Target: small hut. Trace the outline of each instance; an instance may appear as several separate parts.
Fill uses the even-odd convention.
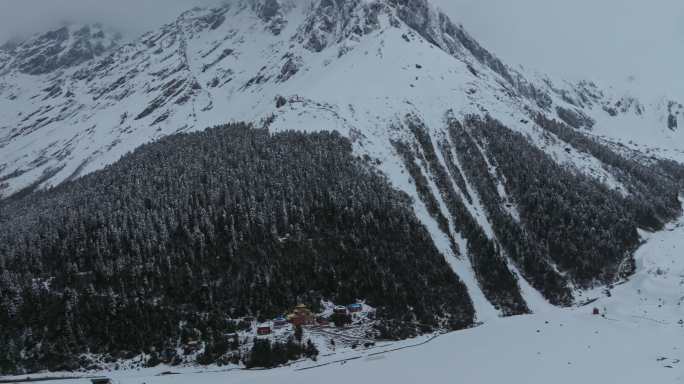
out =
[[[294,326],[311,325],[315,323],[315,318],[311,310],[307,306],[303,304],[298,304],[294,309],[291,314],[288,315],[288,319]]]
[[[190,354],[196,352],[200,350],[202,346],[200,342],[195,340],[190,340],[185,344],[184,349],[184,354]]]
[[[261,325],[257,327],[257,335],[263,336],[266,335],[270,335],[272,332],[271,326],[269,325]]]
[[[347,315],[347,307],[343,306],[336,306],[333,311],[335,315]]]
[[[355,304],[351,304],[346,308],[350,311],[348,312],[355,313],[362,312],[363,308],[363,306],[362,305],[358,303],[353,303]]]

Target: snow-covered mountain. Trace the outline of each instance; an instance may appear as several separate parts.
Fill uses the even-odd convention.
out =
[[[48,74],[59,70],[77,66],[100,56],[115,48],[121,38],[117,33],[105,29],[100,25],[81,25],[69,24],[58,29],[41,34],[22,42],[8,42],[0,48],[0,73],[4,75],[14,71],[25,74],[36,75]]]
[[[680,102],[668,100],[644,101],[589,84],[555,84],[542,77],[527,77],[502,63],[459,27],[425,1],[410,2],[394,1],[296,2],[274,1],[247,1],[217,9],[192,9],[173,22],[115,50],[116,41],[97,27],[63,28],[0,50],[0,104],[0,176],[4,182],[2,190],[4,197],[37,183],[44,187],[99,169],[139,145],[169,133],[199,129],[228,120],[258,121],[272,118],[274,130],[294,124],[313,129],[336,129],[356,137],[355,131],[366,137],[358,141],[359,152],[384,157],[372,144],[384,147],[389,136],[388,127],[408,114],[417,114],[433,128],[442,125],[447,110],[457,115],[486,112],[496,118],[510,120],[514,128],[527,131],[518,121],[527,118],[531,110],[571,120],[573,126],[589,128],[611,139],[642,144],[682,160],[676,144],[681,139],[680,118],[684,111]],[[277,109],[276,97],[283,97],[287,104]]]
[[[0,196],[7,197],[57,185],[105,167],[136,147],[172,133],[194,131],[229,121],[250,121],[277,131],[293,129],[309,131],[336,130],[352,140],[355,153],[372,159],[394,186],[413,197],[415,211],[467,287],[480,320],[534,309],[539,290],[557,304],[568,304],[575,300],[555,279],[569,284],[590,285],[589,278],[560,261],[543,257],[543,276],[560,276],[541,281],[532,280],[533,262],[525,264],[525,257],[505,259],[502,272],[522,293],[493,300],[475,258],[461,257],[475,241],[475,235],[466,235],[448,195],[456,193],[480,232],[490,240],[502,240],[503,227],[493,217],[506,217],[506,224],[520,221],[515,199],[484,144],[489,138],[471,133],[483,129],[473,116],[495,120],[509,131],[520,133],[536,148],[562,166],[625,196],[645,196],[647,182],[629,175],[609,157],[587,148],[581,138],[593,137],[622,155],[659,168],[658,159],[684,160],[682,125],[684,121],[684,105],[675,99],[645,100],[588,82],[572,84],[522,72],[506,65],[426,0],[243,0],[215,9],[190,9],[173,22],[124,45],[97,28],[61,29],[0,49]],[[505,215],[486,205],[483,189],[459,158],[457,137],[468,147],[480,149],[486,169],[499,181],[495,189]],[[547,126],[551,120],[561,121],[568,131]],[[421,191],[420,175],[425,173],[428,192]],[[609,273],[620,274],[622,266],[614,261]],[[402,153],[402,142],[411,150]]]

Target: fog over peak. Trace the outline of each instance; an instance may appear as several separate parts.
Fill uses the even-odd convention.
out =
[[[684,95],[684,85],[680,68],[684,68],[684,15],[684,0],[656,0],[647,2],[640,0],[578,0],[570,2],[563,0],[432,0],[457,22],[462,24],[485,46],[510,65],[523,64],[526,68],[573,80],[583,78],[645,90],[655,93]],[[58,27],[68,22],[85,23],[99,22],[122,32],[125,38],[132,38],[172,20],[184,11],[195,6],[209,6],[219,4],[219,0],[0,0],[0,42]]]
[[[184,11],[196,6],[220,4],[221,0],[118,0],[114,1],[96,0],[0,0],[0,42],[24,38],[33,34],[43,32],[73,23],[83,24],[94,23],[100,23],[121,32],[126,38],[133,38],[149,30],[173,20]]]
[[[684,98],[684,81],[681,76],[684,65],[684,0],[655,0],[651,1],[635,0],[571,0],[436,0],[439,5],[456,20],[461,23],[484,45],[510,65],[520,64],[530,69],[573,80],[589,79],[654,94],[676,94]]]

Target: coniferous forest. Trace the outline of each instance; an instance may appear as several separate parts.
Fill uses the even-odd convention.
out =
[[[561,164],[535,145],[525,136],[488,117],[467,116],[463,123],[453,119],[449,120],[448,136],[435,142],[421,122],[410,118],[407,123],[414,137],[393,144],[415,184],[418,195],[443,232],[449,236],[456,254],[464,253],[455,246],[447,218],[439,207],[438,197],[444,202],[456,229],[467,241],[467,253],[485,297],[506,314],[520,314],[528,311],[516,281],[506,264],[507,257],[515,264],[523,277],[552,303],[558,305],[570,305],[574,301],[570,285],[587,288],[602,284],[609,284],[632,273],[634,269],[633,253],[640,241],[637,229],[657,230],[682,212],[678,197],[684,178],[684,167],[674,162],[658,161],[645,165],[626,158],[603,144],[579,133],[561,122],[538,116],[537,121],[539,128],[580,152],[589,154],[599,159],[621,184],[625,191],[620,192],[566,164]],[[471,185],[484,209],[493,233],[488,237],[464,204],[474,202],[466,183]],[[429,186],[429,179],[434,183],[435,191]],[[439,147],[440,159],[434,147]]]
[[[566,296],[554,270],[542,266],[549,263],[567,274],[574,283],[583,287],[612,282],[624,273],[629,274],[633,268],[632,253],[640,243],[637,228],[656,230],[682,213],[679,197],[682,167],[678,165],[668,168],[656,166],[645,166],[627,159],[603,145],[572,130],[564,124],[549,120],[540,121],[540,127],[554,133],[579,151],[590,153],[607,165],[626,190],[622,193],[589,176],[584,175],[572,167],[560,164],[530,142],[525,136],[509,129],[499,122],[489,118],[469,117],[463,126],[455,122],[450,129],[453,140],[461,143],[460,154],[466,169],[484,200],[502,246],[521,267],[530,281],[549,298]],[[521,216],[514,220],[500,209],[502,205],[494,191],[493,180],[502,180],[507,193],[511,195]],[[494,173],[486,171],[485,156],[494,167]],[[478,148],[469,157],[463,147]]]
[[[211,362],[231,345],[220,337],[243,316],[264,318],[280,314],[301,301],[314,307],[323,299],[347,303],[361,298],[377,308],[385,332],[409,325],[457,329],[470,326],[475,319],[472,304],[464,286],[449,267],[414,214],[407,196],[392,189],[383,176],[352,154],[350,142],[335,133],[271,133],[242,124],[231,124],[196,133],[173,135],[141,147],[105,169],[49,190],[0,202],[0,338],[0,372],[76,369],[82,353],[104,354],[115,358],[176,348],[193,338],[207,342],[204,360]]]
[[[410,197],[392,188],[368,158],[354,156],[350,141],[336,133],[271,133],[245,124],[231,124],[196,133],[173,135],[137,149],[109,167],[47,191],[24,194],[0,202],[0,345],[0,373],[79,369],[92,363],[83,354],[97,355],[114,362],[146,353],[149,364],[173,363],[184,346],[201,341],[204,348],[195,361],[204,364],[243,361],[246,366],[271,366],[304,356],[317,356],[316,346],[292,341],[272,344],[256,341],[246,356],[238,340],[225,335],[245,327],[245,317],[263,320],[282,314],[300,302],[316,309],[323,299],[346,304],[361,299],[377,309],[376,334],[386,338],[403,338],[433,329],[459,329],[473,325],[476,313],[466,288],[436,248],[429,233],[414,214]],[[555,160],[522,135],[492,119],[473,116],[461,122],[451,120],[446,135],[435,140],[421,121],[409,118],[409,139],[391,143],[416,187],[417,195],[448,240],[456,257],[467,257],[483,294],[504,316],[530,312],[517,281],[522,277],[555,305],[573,304],[572,288],[609,284],[633,272],[633,252],[639,244],[637,228],[656,229],[682,212],[678,196],[684,180],[684,167],[674,162],[637,163],[559,122],[538,116],[537,127],[548,135],[600,160],[625,190],[620,191]],[[470,208],[476,199],[492,229],[487,233]],[[461,236],[468,248],[460,249],[455,236]]]

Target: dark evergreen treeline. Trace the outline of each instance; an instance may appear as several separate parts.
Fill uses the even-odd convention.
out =
[[[449,134],[450,142],[446,140],[442,143],[442,151],[447,154],[455,153],[469,181],[476,191],[486,211],[487,217],[495,233],[497,242],[519,268],[524,277],[552,303],[558,305],[568,305],[572,303],[572,295],[565,280],[552,266],[549,262],[548,256],[541,244],[531,237],[528,232],[504,208],[506,203],[501,197],[497,189],[496,182],[492,176],[486,159],[477,144],[463,126],[457,120],[451,120],[449,128]],[[453,164],[452,156],[444,156],[446,160]],[[456,168],[455,164],[450,167]]]
[[[292,336],[285,343],[277,342],[273,343],[267,339],[255,339],[251,350],[249,356],[245,358],[245,367],[250,368],[258,367],[271,368],[285,364],[289,361],[296,360],[302,357],[314,359],[318,356],[318,351],[314,344],[309,339],[306,343],[296,342]]]
[[[682,185],[684,167],[674,162],[657,161],[650,167],[624,158],[604,146],[560,123],[545,121],[560,138],[601,160],[629,190],[629,196],[624,196],[596,180],[558,163],[524,137],[492,119],[472,116],[466,119],[464,126],[454,119],[450,123],[448,137],[437,142],[445,167],[438,157],[430,135],[421,124],[411,120],[406,121],[415,138],[415,143],[394,143],[416,184],[420,196],[444,232],[448,230],[448,223],[430,189],[428,177],[435,183],[456,228],[468,242],[467,251],[479,282],[487,298],[506,313],[518,313],[526,309],[514,277],[506,265],[506,256],[512,260],[526,279],[550,301],[557,305],[570,305],[573,300],[569,282],[585,287],[600,283],[610,283],[621,274],[629,274],[634,267],[632,253],[639,241],[637,227],[656,229],[680,213],[681,208],[677,197]],[[494,232],[494,238],[490,240],[465,206],[464,201],[473,202],[465,181],[470,183],[477,194]],[[501,182],[512,202],[505,200],[497,189]],[[517,210],[520,216],[511,214],[509,210]]]
[[[500,253],[496,243],[489,239],[482,228],[469,212],[461,197],[453,187],[450,175],[440,162],[429,134],[423,125],[410,119],[409,127],[415,137],[418,148],[413,150],[406,144],[395,143],[395,147],[402,156],[406,165],[413,177],[421,198],[428,205],[430,212],[439,209],[435,198],[420,167],[416,163],[414,157],[419,158],[431,176],[452,218],[456,231],[462,234],[467,241],[467,254],[473,267],[477,279],[487,299],[503,312],[504,316],[530,312],[520,293],[516,278],[507,267],[505,259]],[[451,237],[446,220],[440,212],[435,212],[442,230]],[[464,186],[465,182],[460,173],[452,177]],[[458,255],[460,251],[454,246]]]
[[[684,174],[684,167],[671,161],[662,160],[657,162],[656,166],[647,166],[633,160],[625,158],[606,146],[589,137],[582,134],[562,123],[548,118],[539,113],[534,120],[543,128],[549,131],[578,150],[589,154],[600,160],[609,167],[612,174],[629,189],[630,195],[628,201],[637,216],[636,218],[640,226],[653,230],[661,228],[664,223],[675,218],[680,214],[681,206],[678,198]]]
[[[666,159],[656,159],[650,158],[653,162],[652,168],[660,173],[672,178],[679,186],[680,191],[684,189],[684,165],[672,160]]]
[[[505,127],[500,123],[490,118],[482,119],[474,117],[466,122],[467,130],[486,152],[490,160],[495,164],[498,177],[503,180],[507,191],[515,199],[522,223],[541,253],[554,262],[562,272],[566,272],[577,283],[583,286],[589,286],[597,282],[605,283],[613,281],[618,275],[620,267],[631,265],[631,254],[639,242],[636,227],[657,228],[681,209],[676,198],[679,187],[645,167],[638,167],[598,144],[594,146],[576,136],[572,145],[586,144],[586,149],[605,163],[611,165],[632,194],[625,197],[598,181],[557,163],[545,153],[529,142],[524,136]],[[529,253],[528,242],[519,242],[525,251],[522,255],[537,255],[536,251]],[[646,186],[645,179],[660,185]],[[549,276],[545,273],[541,276],[535,276],[532,281]],[[649,188],[650,193],[645,193],[643,188]]]
[[[394,324],[415,324],[461,328],[473,323],[473,308],[464,286],[455,276],[410,208],[408,197],[391,189],[384,178],[351,154],[351,144],[336,133],[305,134],[290,132],[275,135],[237,123],[192,134],[175,135],[144,146],[104,170],[47,191],[0,203],[0,372],[77,367],[80,352],[110,354],[113,358],[145,351],[168,351],[193,338],[208,342],[208,361],[226,348],[223,332],[236,328],[235,320],[243,316],[271,317],[300,302],[313,305],[323,298],[345,303],[362,297],[378,309],[378,315]]]

